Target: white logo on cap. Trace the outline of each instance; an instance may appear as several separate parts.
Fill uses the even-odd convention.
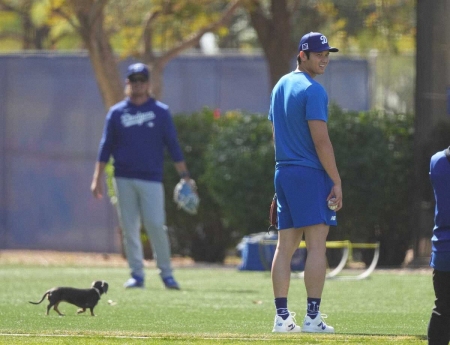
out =
[[[303,43],[302,46],[302,50],[308,50],[309,48],[308,47],[308,43]]]
[[[327,38],[323,35],[321,36],[320,37],[321,42],[322,40],[322,44],[327,44]]]

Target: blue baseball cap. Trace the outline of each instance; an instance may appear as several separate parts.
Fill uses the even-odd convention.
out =
[[[336,52],[340,51],[337,48],[329,46],[327,38],[323,34],[316,32],[311,32],[306,34],[301,38],[298,49],[298,52],[302,51],[315,52],[320,52],[325,51]]]
[[[134,74],[142,74],[149,78],[149,72],[148,68],[145,64],[141,63],[136,63],[131,65],[130,65],[127,70],[127,78]]]

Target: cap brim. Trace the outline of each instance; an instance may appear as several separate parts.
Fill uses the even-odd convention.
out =
[[[339,50],[338,48],[332,47],[328,47],[330,48],[326,48],[322,50],[304,50],[302,51],[309,52],[307,51],[312,52],[316,52],[316,53],[325,51],[334,52],[338,52]],[[299,52],[300,53],[301,49]]]
[[[130,78],[132,76],[141,75],[145,77],[145,78],[149,78],[149,75],[147,73],[143,72],[134,72],[136,73],[132,73],[127,76],[127,78]]]
[[[320,50],[322,51],[337,52],[339,51],[339,49],[334,47],[330,47],[327,49]],[[317,52],[319,52],[318,50]]]

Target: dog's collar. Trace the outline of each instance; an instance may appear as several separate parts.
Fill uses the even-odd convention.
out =
[[[101,297],[101,295],[99,289],[98,289],[94,287],[93,288],[97,293],[99,297],[100,299]]]

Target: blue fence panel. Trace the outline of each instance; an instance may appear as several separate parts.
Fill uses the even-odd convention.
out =
[[[0,249],[42,249],[102,252],[120,252],[120,242],[115,211],[106,198],[101,201],[95,200],[89,190],[101,135],[106,114],[89,59],[86,54],[72,55],[59,55],[51,53],[34,55],[0,55]],[[170,62],[164,72],[164,93],[162,101],[168,104],[173,114],[195,112],[205,107],[218,108],[222,111],[241,109],[249,112],[266,114],[269,106],[270,86],[265,59],[261,56],[182,56]],[[331,99],[346,109],[355,110],[367,110],[370,103],[368,83],[369,77],[368,63],[363,60],[336,59],[331,62],[325,75],[318,78],[328,91]],[[133,60],[127,60],[118,64],[124,79],[127,65]]]
[[[46,249],[105,252],[117,252],[119,242],[114,227],[114,215],[107,201],[95,201],[89,190],[99,140],[104,122],[105,112],[89,60],[84,56],[16,56],[1,58],[1,73],[7,77],[2,81],[3,89],[8,90],[2,96],[4,131],[4,144],[1,173],[3,182],[2,199],[2,235],[0,248]]]
[[[218,90],[217,65],[220,63],[215,59],[204,59],[200,65],[198,59],[189,56],[182,59],[175,59],[168,64],[164,72],[164,91],[162,101],[168,104],[173,114],[180,113],[191,113],[197,111],[206,106],[212,108],[217,107],[218,97]]]
[[[6,101],[6,96],[8,91],[7,84],[8,83],[6,70],[0,63],[0,245],[6,242],[6,227],[7,205],[7,186],[6,188],[8,176],[6,174],[7,169],[6,168],[7,161],[6,160],[6,134],[7,130],[6,125],[7,120]]]

